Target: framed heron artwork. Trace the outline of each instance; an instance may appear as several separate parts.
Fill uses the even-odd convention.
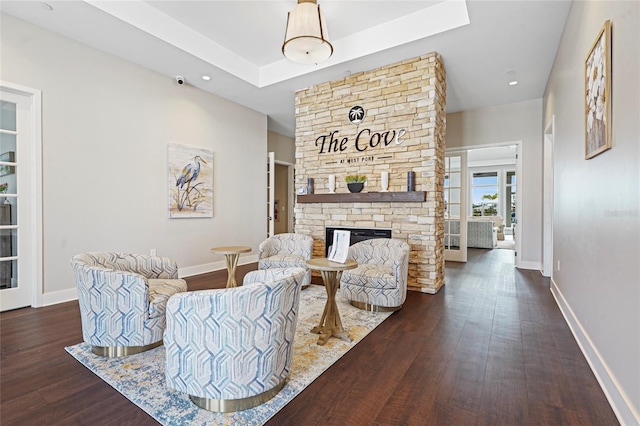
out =
[[[169,143],[168,147],[169,205],[169,218],[213,218],[213,151],[174,143]]]

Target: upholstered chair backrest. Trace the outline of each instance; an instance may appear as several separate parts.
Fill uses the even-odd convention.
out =
[[[174,279],[178,277],[178,267],[174,260],[165,257],[113,252],[91,252],[76,255],[70,260],[73,266],[81,267],[83,266],[97,268],[109,269],[119,271],[135,273],[149,279]]]
[[[243,282],[243,287],[254,283],[275,281],[282,278],[293,277],[294,280],[300,279],[300,281],[296,283],[301,286],[303,285],[302,278],[298,273],[301,268],[293,267],[286,268],[275,268],[260,270],[249,271],[244,277]]]
[[[295,233],[285,233],[281,234],[277,234],[270,237],[261,243],[258,249],[259,260],[260,259],[277,254],[282,255],[298,255],[305,259],[311,259],[313,248],[313,238],[307,235]]]
[[[377,238],[363,241],[353,244],[349,249],[349,257],[361,264],[370,263],[387,265],[391,266],[406,258],[408,260],[410,248],[406,242],[398,239]]]

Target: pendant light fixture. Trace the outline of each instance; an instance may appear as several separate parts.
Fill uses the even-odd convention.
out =
[[[317,64],[326,60],[333,54],[333,48],[327,38],[326,22],[318,4],[313,0],[298,0],[298,4],[288,15],[287,24],[284,43],[282,47],[282,51],[285,57],[294,62],[304,64]]]

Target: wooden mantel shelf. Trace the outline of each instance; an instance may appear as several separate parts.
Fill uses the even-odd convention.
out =
[[[328,193],[301,195],[297,195],[297,203],[353,203],[392,202],[422,202],[426,201],[426,191],[411,191],[409,192],[378,192],[356,193]]]

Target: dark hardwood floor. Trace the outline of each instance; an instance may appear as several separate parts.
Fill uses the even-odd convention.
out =
[[[468,264],[446,264],[447,285],[436,295],[409,292],[404,308],[391,316],[271,419],[267,425],[618,425],[615,416],[554,301],[549,289],[549,281],[536,272],[514,270],[511,251],[470,249]],[[37,309],[27,308],[0,314],[0,425],[154,425],[155,421],[66,353],[63,348],[82,341],[77,301]],[[188,279],[190,290],[224,287],[227,272],[219,271]],[[253,264],[238,267],[238,279],[257,266]]]

